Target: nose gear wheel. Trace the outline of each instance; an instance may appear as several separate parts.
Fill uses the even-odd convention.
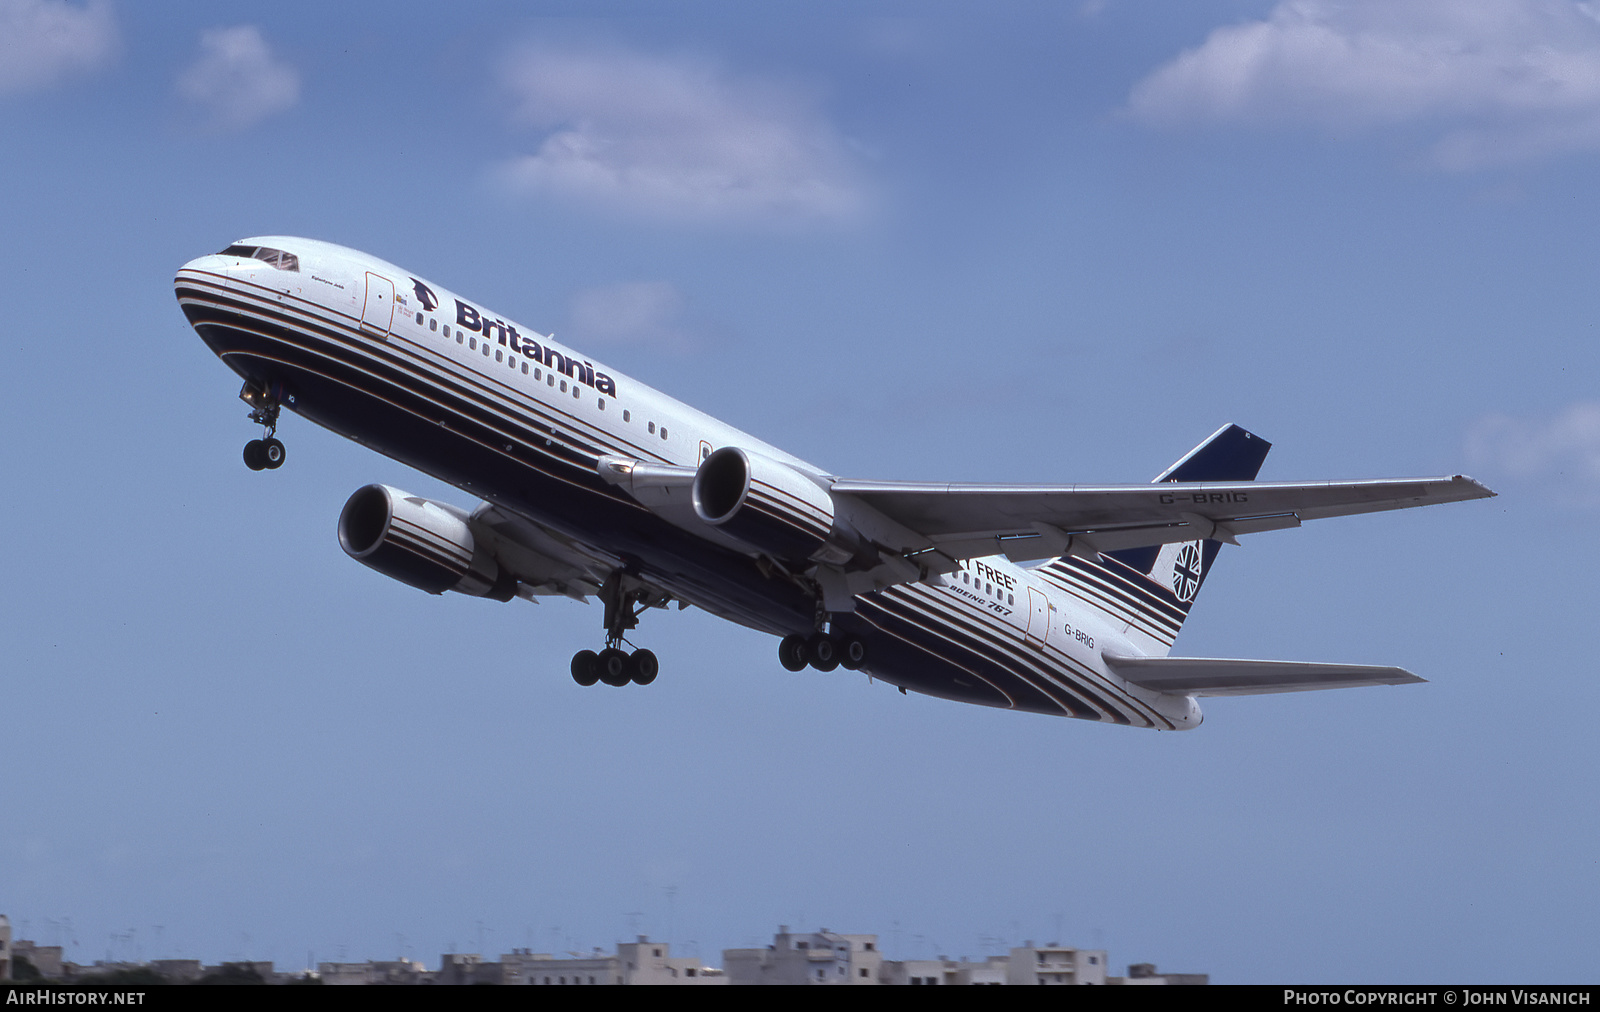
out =
[[[251,421],[262,425],[264,429],[264,438],[246,442],[243,453],[244,462],[251,470],[276,469],[282,466],[286,458],[286,451],[283,443],[275,437],[276,427],[282,404],[281,393],[267,392],[247,381],[239,396],[252,408],[249,417]]]

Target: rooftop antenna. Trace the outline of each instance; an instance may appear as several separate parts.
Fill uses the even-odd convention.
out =
[[[678,888],[675,884],[663,887],[667,897],[668,909],[668,918],[666,934],[666,941],[670,943],[675,939],[675,899]]]

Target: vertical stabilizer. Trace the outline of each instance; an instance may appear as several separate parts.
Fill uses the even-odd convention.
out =
[[[1129,641],[1147,655],[1167,655],[1222,545],[1216,540],[1205,540],[1106,553],[1095,561],[1068,555],[1040,566],[1038,572],[1064,588],[1088,606],[1101,612],[1113,627],[1121,629]],[[1227,424],[1156,477],[1155,482],[1254,481],[1272,444],[1236,425]]]

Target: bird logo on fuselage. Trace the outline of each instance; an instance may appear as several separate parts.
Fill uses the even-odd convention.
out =
[[[425,312],[431,312],[439,305],[439,300],[433,291],[421,281],[415,278],[411,278],[416,296],[421,303]]]

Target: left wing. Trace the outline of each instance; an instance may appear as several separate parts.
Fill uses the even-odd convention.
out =
[[[668,521],[707,540],[813,572],[830,610],[850,610],[853,595],[951,572],[965,559],[1002,554],[1016,562],[1073,554],[1092,558],[1104,552],[1212,539],[1233,543],[1241,535],[1299,526],[1305,520],[1489,497],[1495,493],[1465,476],[1349,482],[1161,481],[1146,485],[1025,485],[875,482],[833,478],[727,446],[695,468],[607,456],[597,459],[598,475]],[[1201,454],[1232,437],[1235,427],[1226,427],[1190,455]]]
[[[1460,476],[1344,482],[1165,482],[1146,485],[1010,485],[837,481],[828,490],[836,497],[857,500],[929,540],[933,551],[953,559],[1002,554],[1017,561],[1073,554],[1086,554],[1207,539],[1234,542],[1237,535],[1294,527],[1307,520],[1491,497],[1496,494],[1470,477]]]

